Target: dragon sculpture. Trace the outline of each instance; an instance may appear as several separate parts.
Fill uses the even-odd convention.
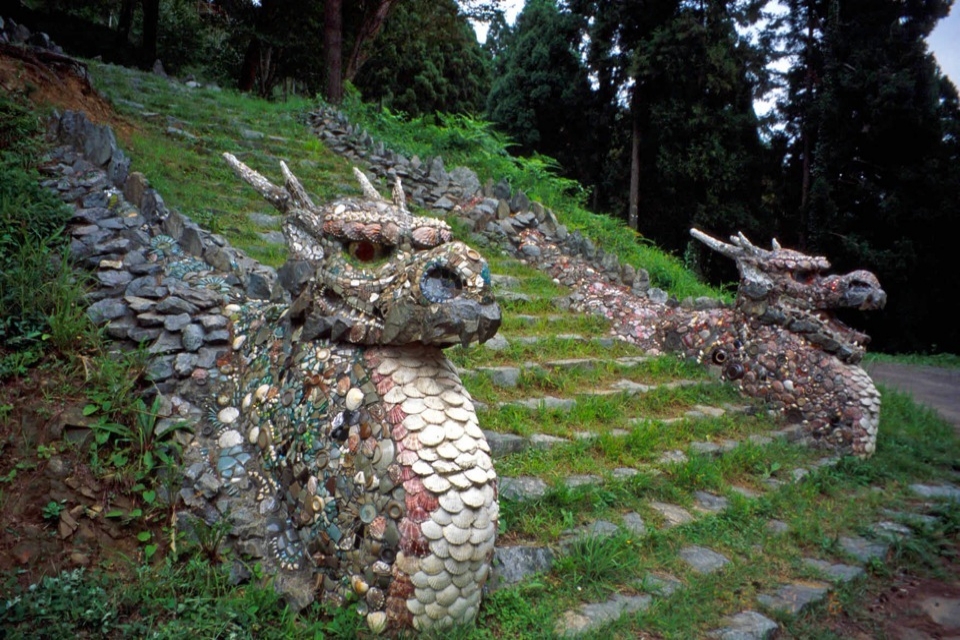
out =
[[[875,450],[881,397],[860,363],[868,337],[846,326],[832,314],[838,308],[881,309],[887,298],[874,274],[862,270],[843,275],[825,275],[831,264],[824,258],[786,249],[774,241],[771,250],[760,249],[741,234],[732,237],[727,244],[693,228],[691,235],[712,249],[736,261],[740,277],[736,300],[732,308],[687,309],[682,306],[659,304],[598,278],[595,269],[578,258],[564,255],[538,231],[523,231],[519,244],[534,244],[546,255],[551,255],[552,273],[583,282],[574,307],[605,315],[613,321],[613,333],[654,353],[674,351],[720,369],[723,378],[735,382],[746,395],[763,399],[793,422],[801,422],[807,441],[844,453],[868,458]]]
[[[492,296],[488,265],[474,249],[452,239],[450,228],[442,221],[410,215],[398,179],[391,202],[382,198],[358,169],[364,199],[342,199],[321,208],[313,204],[299,180],[281,163],[285,184],[280,188],[229,154],[224,156],[236,173],[283,213],[283,230],[292,259],[306,262],[312,275],[287,305],[256,300],[230,305],[232,351],[218,361],[220,375],[208,404],[203,450],[223,483],[218,498],[232,500],[233,508],[258,513],[249,526],[258,527],[268,549],[263,558],[281,591],[312,589],[321,602],[355,605],[372,631],[427,628],[471,621],[477,613],[482,589],[490,573],[498,518],[496,474],[469,395],[441,349],[449,345],[490,339],[500,325],[500,311]]]

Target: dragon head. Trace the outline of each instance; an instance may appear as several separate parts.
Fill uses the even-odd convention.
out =
[[[884,308],[886,296],[875,275],[861,269],[844,275],[825,275],[831,264],[823,256],[812,256],[790,249],[784,249],[774,240],[770,251],[755,246],[741,233],[730,238],[730,244],[720,241],[696,229],[691,229],[691,235],[712,249],[736,261],[740,277],[736,307],[747,316],[766,324],[776,324],[802,336],[815,345],[847,362],[856,363],[863,357],[863,346],[869,337],[848,327],[832,314],[838,308],[869,310]]]
[[[488,264],[476,251],[461,242],[453,241],[450,227],[443,221],[409,214],[399,178],[394,186],[392,203],[381,197],[360,170],[354,169],[365,198],[346,198],[320,208],[313,204],[300,182],[281,161],[285,184],[281,189],[228,153],[223,156],[239,176],[259,191],[264,198],[284,214],[283,230],[292,258],[309,262],[315,275],[291,307],[291,315],[304,317],[305,338],[323,337],[366,345],[400,345],[418,343],[443,347],[458,343],[483,342],[495,335],[501,320],[500,310],[493,297]]]

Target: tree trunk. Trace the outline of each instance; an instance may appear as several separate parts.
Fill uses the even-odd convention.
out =
[[[814,35],[814,15],[812,6],[808,6],[808,16],[806,49],[807,53],[805,83],[807,106],[802,122],[803,151],[800,215],[800,221],[798,237],[798,248],[803,251],[807,249],[808,238],[810,230],[809,209],[809,198],[811,166],[811,137],[809,116],[813,103],[814,79],[813,59]]]
[[[253,37],[250,42],[245,53],[238,81],[238,89],[243,92],[249,92],[253,91],[256,85],[260,59],[260,42],[258,38]]]
[[[325,4],[324,23],[324,38],[326,69],[326,100],[332,104],[337,105],[341,103],[343,95],[342,77],[342,0],[327,0]]]
[[[343,77],[348,80],[352,80],[368,57],[363,51],[363,47],[368,41],[373,40],[378,33],[387,17],[390,10],[397,0],[379,0],[375,9],[366,15],[357,34],[353,49],[347,63]]]
[[[639,117],[635,110],[632,116],[632,143],[631,156],[628,222],[629,227],[634,230],[639,230],[639,193],[640,171],[640,135]]]
[[[117,40],[118,44],[124,45],[128,44],[129,35],[132,23],[136,4],[138,0],[123,0],[117,27]]]
[[[157,48],[159,13],[159,6],[160,0],[142,0],[143,12],[143,54],[144,64],[149,68],[157,58]]]

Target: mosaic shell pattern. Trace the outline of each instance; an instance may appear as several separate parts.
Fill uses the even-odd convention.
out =
[[[252,301],[223,309],[230,319],[232,351],[221,359],[205,411],[207,421],[197,443],[204,458],[211,460],[234,506],[259,513],[266,550],[265,565],[276,572],[278,590],[286,585],[315,585],[315,597],[324,602],[355,607],[373,632],[410,628],[418,630],[467,622],[475,618],[492,561],[498,518],[496,475],[470,396],[439,347],[401,340],[401,344],[366,344],[371,332],[352,332],[359,345],[308,336],[313,302],[324,308],[344,299],[340,294],[325,302],[302,297],[292,305]],[[459,310],[483,307],[490,295],[485,261],[465,245],[450,242],[447,226],[434,220],[420,222],[399,206],[378,201],[371,205],[294,211],[297,221],[287,240],[302,243],[292,251],[302,257],[314,249],[313,259],[318,263],[316,283],[304,291],[321,297],[331,281],[319,264],[330,266],[331,251],[349,251],[354,238],[393,242],[411,237],[411,259],[403,252],[393,253],[392,277],[412,280],[424,262],[415,255],[419,249],[444,252],[444,269],[476,268],[476,278],[463,277],[455,293],[477,302]],[[499,309],[495,309],[495,323],[455,329],[456,341],[488,338],[499,323]],[[281,209],[300,196],[263,183],[257,188]],[[450,301],[427,296],[416,303],[427,308]],[[350,303],[349,307],[369,329],[363,305]],[[392,320],[373,313],[372,320],[383,320],[379,330]],[[335,234],[308,238],[300,233]]]
[[[551,260],[554,276],[581,279],[585,283],[574,308],[606,315],[613,323],[613,332],[653,353],[676,352],[718,368],[724,378],[737,384],[745,394],[762,399],[792,422],[801,423],[808,442],[861,457],[869,457],[875,451],[880,409],[880,395],[866,371],[859,364],[869,337],[846,326],[833,313],[838,308],[881,309],[887,298],[874,274],[863,270],[835,276],[824,273],[831,265],[825,258],[782,248],[775,242],[770,250],[758,248],[740,233],[725,243],[695,229],[691,233],[696,239],[736,262],[741,276],[734,308],[714,308],[699,310],[665,305],[632,295],[627,289],[590,277],[592,266],[578,258],[565,255],[535,230],[520,232],[520,245],[532,244]]]

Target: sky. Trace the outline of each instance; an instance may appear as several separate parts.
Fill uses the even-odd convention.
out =
[[[935,29],[927,40],[928,48],[935,56],[942,72],[950,78],[954,84],[960,87],[960,0],[956,0],[949,16],[940,21]],[[523,0],[506,0],[503,4],[507,20],[512,25],[517,15],[523,6]],[[485,25],[475,23],[474,27],[481,42],[485,40],[487,29]]]

